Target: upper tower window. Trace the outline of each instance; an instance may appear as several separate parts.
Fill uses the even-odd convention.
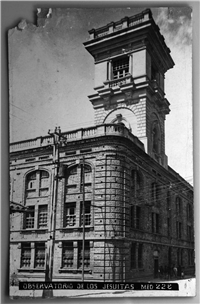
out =
[[[124,57],[120,59],[118,59],[113,61],[113,66],[112,64],[113,70],[112,68],[113,75],[113,79],[117,79],[127,76],[127,75],[129,72],[129,57]]]

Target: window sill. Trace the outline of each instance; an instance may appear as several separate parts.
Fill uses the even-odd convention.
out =
[[[64,227],[59,230],[63,231],[70,230],[78,231],[82,231],[83,229],[83,227],[71,226],[67,226],[69,227]],[[85,230],[87,231],[91,231],[95,229],[94,228],[93,226],[85,226]]]
[[[31,272],[29,273],[38,272],[45,272],[45,268],[18,268],[18,271],[21,272]]]
[[[31,228],[26,228],[28,229],[23,229],[19,232],[22,233],[28,233],[32,232],[30,233],[37,232],[35,233],[41,232],[46,233],[48,230],[48,228],[37,228],[39,229]]]
[[[69,273],[76,274],[80,274],[82,273],[82,269],[75,269],[71,268],[73,269],[67,268],[69,269],[65,268],[60,268],[59,271],[59,273]],[[92,270],[90,269],[84,269],[84,273],[92,274]]]
[[[38,196],[40,195],[31,197],[26,197],[26,200],[37,199],[47,197],[50,195],[48,194],[44,195],[42,195]]]

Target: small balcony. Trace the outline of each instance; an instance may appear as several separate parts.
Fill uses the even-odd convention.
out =
[[[131,74],[127,74],[125,77],[121,77],[116,79],[108,80],[104,82],[104,87],[107,88],[112,88],[118,86],[122,86],[124,85],[133,83],[133,79]]]

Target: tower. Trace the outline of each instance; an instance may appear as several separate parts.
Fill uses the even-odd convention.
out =
[[[165,154],[165,117],[170,112],[168,100],[165,98],[164,83],[165,73],[175,65],[170,55],[170,49],[166,46],[165,41],[153,19],[151,9],[147,9],[142,12],[132,17],[126,17],[116,22],[112,22],[103,27],[89,31],[90,39],[84,45],[88,52],[94,57],[95,69],[95,93],[88,97],[93,106],[95,113],[95,125],[110,123],[125,125],[144,144],[146,153],[167,169],[167,157]]]

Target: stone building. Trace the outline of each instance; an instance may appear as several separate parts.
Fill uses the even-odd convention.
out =
[[[21,281],[45,280],[47,252],[52,231],[50,223],[54,222],[53,241],[53,280],[82,280],[82,266],[84,262],[84,281],[133,281],[156,277],[160,267],[172,267],[173,264],[182,266],[187,274],[194,275],[193,187],[169,166],[165,150],[165,119],[170,110],[168,101],[165,97],[164,86],[165,73],[174,66],[170,51],[153,18],[150,10],[146,10],[132,17],[126,17],[117,22],[113,22],[103,27],[89,31],[90,38],[84,45],[87,51],[94,57],[95,69],[95,93],[89,97],[95,111],[95,126],[60,133],[57,129],[58,144],[51,135],[10,144],[10,184],[11,208],[10,231],[10,272],[11,284]],[[85,208],[85,248],[83,256],[83,201]],[[55,146],[60,154],[55,157]]]

